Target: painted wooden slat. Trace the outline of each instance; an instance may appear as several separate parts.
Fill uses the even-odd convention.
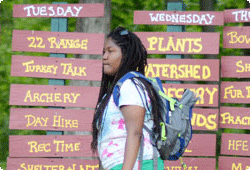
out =
[[[232,157],[220,156],[219,158],[218,165],[218,169],[221,170],[248,170],[250,166],[250,164],[249,166],[250,158],[238,157]]]
[[[208,11],[204,12],[198,11],[134,11],[134,24],[138,24],[157,25],[224,25],[224,17],[223,12],[218,12]]]
[[[212,60],[206,59],[148,59],[148,67],[146,68],[145,75],[147,77],[160,77],[161,80],[170,80],[197,81],[219,81],[219,63],[220,61],[216,59]]]
[[[249,112],[250,114],[250,109],[246,107],[227,107],[223,106],[225,107],[220,107],[220,122],[219,127],[221,128],[225,128],[242,129],[250,129],[250,119]]]
[[[58,58],[50,57],[52,58],[44,57],[23,56],[17,55],[13,55],[12,58],[11,72],[11,76],[34,77],[42,78],[63,79],[81,80],[100,81],[102,73],[102,61],[100,60],[83,59],[67,58],[69,59]]]
[[[230,9],[228,10],[224,10],[224,22],[227,23],[236,23],[241,22],[239,23],[245,22],[249,22],[250,20],[250,9]]]
[[[61,170],[99,170],[99,161],[97,160],[93,160],[73,159],[64,159],[52,158],[54,159],[48,158],[9,158],[8,156],[7,161],[7,170],[13,170],[24,169],[29,170],[27,169],[38,170],[43,170],[47,169]]]
[[[27,135],[23,136],[19,135],[16,136],[12,135],[14,136],[9,136],[9,157],[90,157],[93,155],[92,151],[90,147],[91,146],[90,144],[92,140],[92,136],[86,135]]]
[[[249,49],[250,47],[250,27],[244,26],[246,27],[224,27],[223,32],[223,48],[238,48]]]
[[[226,133],[222,133],[221,142],[221,155],[229,155],[246,156],[250,156],[249,148],[250,136],[249,134],[238,134]]]
[[[13,30],[12,41],[12,51],[44,52],[53,53],[61,53],[84,54],[102,54],[103,50],[104,40],[104,34],[93,33],[63,32],[57,32],[35,31]]]
[[[57,17],[63,18],[64,17],[104,17],[104,4],[100,3],[97,3],[93,4],[35,4],[15,5],[13,7],[13,17],[25,18],[27,17],[29,18],[46,17],[52,18]]]
[[[250,101],[250,82],[233,82],[227,81],[229,82],[221,82],[221,83],[220,102],[223,103],[249,103]]]
[[[207,85],[197,84],[174,84],[166,83],[168,84],[163,84],[163,88],[165,93],[170,97],[174,97],[180,99],[185,89],[188,88],[192,91],[194,91],[199,97],[200,95],[200,100],[197,101],[195,105],[196,106],[197,106],[218,107],[219,93],[219,86],[217,85],[211,85],[205,84]]]
[[[183,161],[187,166],[187,170],[216,170],[216,159],[214,158],[191,158],[183,157]],[[181,164],[180,158],[179,160],[173,161],[164,161],[164,169],[167,170],[182,170],[183,168]]]
[[[92,131],[92,123],[94,111],[92,110],[65,109],[48,109],[28,108],[11,108],[10,111],[10,119],[9,128],[12,129],[35,130],[43,130],[64,131]]]
[[[147,50],[148,54],[218,54],[219,52],[219,41],[220,37],[219,33],[215,33],[185,32],[151,32],[136,32],[135,34],[139,37]]]
[[[249,78],[250,76],[250,57],[248,56],[222,56],[221,59],[221,77],[228,78]]]
[[[97,102],[97,100],[99,92],[99,87],[95,87],[73,86],[65,86],[43,85],[21,85],[13,84],[11,85],[10,94],[10,99],[9,104],[12,105],[36,106],[40,106],[71,107],[87,107],[94,108]]]

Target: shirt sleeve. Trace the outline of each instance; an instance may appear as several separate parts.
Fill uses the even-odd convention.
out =
[[[132,81],[131,79],[127,79],[122,85],[120,91],[119,103],[119,107],[123,106],[124,105],[135,105],[145,107],[143,108],[147,109],[147,103],[149,106],[150,102],[150,99],[148,95],[147,91],[146,91],[143,84],[137,80],[134,81],[143,85],[143,87],[141,87],[133,82]]]

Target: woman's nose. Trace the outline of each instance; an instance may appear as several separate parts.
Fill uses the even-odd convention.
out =
[[[103,57],[104,60],[107,60],[108,58],[108,56],[106,52],[104,52]]]

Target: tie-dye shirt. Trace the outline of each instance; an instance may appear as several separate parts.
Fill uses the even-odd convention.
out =
[[[145,89],[140,88],[139,86],[134,84],[129,78],[122,85],[120,91],[119,103],[119,108],[115,104],[112,95],[104,112],[103,123],[103,127],[101,132],[98,138],[98,151],[101,162],[104,169],[108,170],[115,166],[123,163],[124,157],[126,138],[127,134],[123,115],[120,109],[121,105],[136,105],[144,107],[146,110],[144,124],[151,130],[153,126],[153,121],[150,113],[151,107],[150,100]],[[143,128],[144,140],[143,160],[153,159],[153,149],[148,132],[147,132]],[[134,168],[134,170],[138,169],[138,155]],[[145,100],[148,102],[148,107],[145,108],[146,105]],[[143,89],[146,95],[143,94]],[[141,93],[139,95],[138,89]]]

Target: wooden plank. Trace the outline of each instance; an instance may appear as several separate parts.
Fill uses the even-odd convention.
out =
[[[221,82],[221,83],[220,102],[223,103],[249,103],[250,101],[250,82],[233,82],[227,81],[229,82]]]
[[[249,22],[250,20],[250,9],[248,8],[246,9],[234,9],[224,10],[224,19],[225,23],[233,23],[242,22],[240,23],[245,22]]]
[[[219,62],[221,62],[217,59],[212,60],[208,59],[148,59],[148,66],[146,70],[145,75],[147,77],[159,77],[163,80],[174,80],[193,81],[219,81]]]
[[[72,138],[72,135],[27,135],[23,136],[19,135],[15,136],[16,135],[12,136],[9,136],[9,157],[81,157],[89,157],[93,156],[92,150],[91,150],[90,146],[92,140],[92,136],[88,135],[74,135]]]
[[[63,131],[92,131],[92,122],[93,118],[94,110],[89,110],[67,109],[47,109],[27,108],[11,108],[10,111],[10,121],[9,126],[10,124],[10,129],[36,130],[42,130]]]
[[[72,159],[46,158],[7,158],[7,170],[16,170],[20,169],[31,170],[70,170],[99,170],[99,161],[97,160],[90,160],[76,159]]]
[[[193,134],[192,138],[188,146],[183,155],[186,156],[215,156],[216,154],[216,134]]]
[[[14,30],[13,29],[12,44],[12,51],[44,52],[53,53],[61,53],[84,54],[102,54],[103,50],[104,40],[104,34],[91,33],[65,32],[58,32],[36,31]]]
[[[238,48],[249,49],[250,47],[249,38],[250,40],[250,28],[246,26],[244,27],[224,27],[223,34],[223,48]]]
[[[249,114],[250,112],[250,108],[236,107],[220,107],[220,125],[219,123],[220,128],[225,128],[242,129],[250,129],[250,118]]]
[[[138,24],[157,25],[224,25],[224,17],[223,12],[218,12],[208,11],[204,12],[198,11],[134,11],[134,24]]]
[[[13,84],[11,85],[10,94],[10,99],[9,104],[12,105],[38,106],[42,106],[71,107],[87,107],[94,108],[97,102],[97,100],[99,92],[99,87],[95,87],[73,86],[65,86],[43,85],[21,85]]]
[[[18,5],[14,5],[13,10],[13,17],[26,17],[30,18],[45,17],[50,17],[48,18],[55,17],[61,17],[59,18],[66,17],[104,17],[104,4],[100,3],[97,3],[93,4],[32,4]]]
[[[250,156],[250,154],[249,149],[250,149],[249,145],[250,139],[250,135],[248,134],[231,134],[223,133],[221,139],[221,155],[229,155],[246,156]]]
[[[187,170],[216,170],[216,159],[214,158],[191,158],[183,157],[183,160],[187,166]],[[173,161],[164,161],[164,169],[167,170],[182,170],[183,168],[181,164],[180,158],[179,160]]]
[[[219,168],[217,169],[222,170],[248,170],[250,166],[249,164],[250,160],[250,158],[238,157],[231,157],[219,156],[219,160],[218,164]]]
[[[219,33],[215,33],[185,32],[151,32],[136,32],[135,34],[139,37],[147,50],[148,54],[218,54],[219,52]]]
[[[50,57],[52,58],[44,57],[37,57],[27,56],[13,55],[12,58],[11,72],[11,76],[35,77],[43,78],[62,79],[82,80],[99,81],[101,80],[102,72],[102,61],[100,60],[83,59],[67,58],[69,59],[58,58]]]
[[[228,78],[249,78],[250,76],[249,74],[250,70],[250,57],[246,56],[222,56],[221,59],[221,77]]]
[[[195,84],[163,84],[163,88],[165,93],[170,97],[174,97],[180,99],[181,99],[183,93],[186,88],[188,88],[192,91],[193,91],[200,96],[201,100],[197,101],[195,106],[201,106],[214,107],[218,107],[219,87],[218,85],[211,85],[205,84],[207,85]]]
[[[197,108],[193,108],[193,114],[192,119],[191,121],[193,130],[213,131],[217,131],[218,129],[219,110],[220,109],[209,109]]]

